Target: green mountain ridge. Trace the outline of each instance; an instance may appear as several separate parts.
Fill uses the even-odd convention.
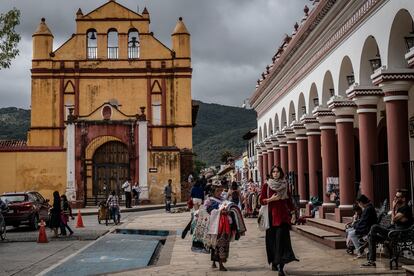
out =
[[[252,129],[256,127],[256,113],[254,110],[216,104],[210,104],[197,101],[199,105],[199,109],[195,128],[193,130],[193,150],[196,155],[195,159],[205,162],[208,165],[217,165],[221,163],[220,159],[222,151],[229,150],[236,157],[242,154],[246,147],[246,141],[243,140],[242,136]]]
[[[31,114],[29,110],[13,107],[8,107],[4,108],[0,108],[0,140],[27,140],[27,132],[30,126],[30,118]]]
[[[252,110],[236,107],[214,104],[205,103],[196,101],[199,106],[198,116],[197,117],[196,126],[193,130],[193,149],[196,155],[195,159],[205,162],[208,165],[216,165],[220,164],[221,153],[226,150],[230,151],[236,157],[240,155],[245,149],[246,142],[241,138],[245,133],[251,129],[256,127],[256,113]],[[28,130],[30,126],[30,110],[13,107],[0,108],[0,140],[8,140],[12,139],[19,140],[26,140]]]

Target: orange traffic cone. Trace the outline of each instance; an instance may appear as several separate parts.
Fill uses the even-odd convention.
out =
[[[83,228],[84,226],[83,221],[80,210],[78,210],[77,219],[76,229],[77,228]]]
[[[48,243],[48,241],[46,233],[45,224],[43,220],[41,220],[39,231],[39,235],[38,238],[37,243]]]

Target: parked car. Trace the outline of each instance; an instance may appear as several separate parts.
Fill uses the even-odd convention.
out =
[[[39,228],[39,224],[40,220],[44,220],[46,223],[49,219],[49,208],[50,210],[49,200],[46,200],[40,193],[33,191],[27,192],[5,193],[0,196],[3,201],[8,205],[8,211],[4,215],[6,225],[10,225],[14,227],[18,227],[19,225],[24,224],[29,225],[32,229],[36,230]]]

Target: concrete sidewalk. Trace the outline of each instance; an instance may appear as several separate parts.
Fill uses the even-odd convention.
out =
[[[173,237],[167,242],[162,251],[157,265],[135,270],[121,272],[114,275],[164,275],[168,276],[181,275],[268,275],[277,275],[276,271],[271,271],[266,261],[264,233],[257,230],[256,219],[246,219],[247,234],[238,241],[232,242],[230,246],[230,256],[226,266],[229,272],[222,272],[211,268],[210,255],[191,252],[191,236],[181,239],[181,231],[189,221],[190,213],[181,213],[148,215],[142,216],[121,226],[124,228],[160,230],[169,230],[174,232]],[[294,250],[297,257],[301,261],[288,264],[285,269],[287,275],[406,275],[402,269],[390,271],[388,267],[388,259],[380,258],[377,262],[377,268],[359,268],[365,260],[353,260],[352,256],[347,255],[344,250],[335,250],[308,239],[291,231],[291,236]]]
[[[125,208],[125,206],[121,206],[121,213],[130,212],[134,212],[145,211],[162,209],[166,208],[164,204],[151,204],[153,205],[147,204],[149,205],[142,205],[134,206],[131,208]],[[85,215],[85,216],[92,215],[97,215],[98,213],[98,206],[87,206],[89,207],[74,209],[73,208],[72,212],[75,217],[80,209],[82,216]],[[177,203],[175,207],[172,204],[172,208],[178,207],[182,207],[186,206],[186,202],[181,202],[183,203]]]

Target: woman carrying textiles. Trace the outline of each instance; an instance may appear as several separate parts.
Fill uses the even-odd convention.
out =
[[[210,240],[211,256],[212,268],[217,268],[216,262],[219,262],[219,267],[220,271],[227,271],[223,264],[226,262],[229,255],[230,235],[230,226],[228,217],[226,211],[219,208],[222,203],[221,195],[223,191],[223,187],[220,185],[212,185],[212,196],[208,198],[205,202],[204,206],[210,215],[209,231],[208,232]]]
[[[268,204],[269,216],[269,222],[270,228],[266,230],[266,248],[268,263],[272,265],[272,270],[279,271],[279,275],[285,275],[284,270],[284,265],[292,261],[299,261],[296,258],[292,248],[290,237],[290,223],[296,221],[295,210],[288,192],[288,188],[286,180],[284,178],[284,174],[281,168],[274,166],[271,171],[271,176],[262,187],[260,198],[260,202],[263,206]]]

